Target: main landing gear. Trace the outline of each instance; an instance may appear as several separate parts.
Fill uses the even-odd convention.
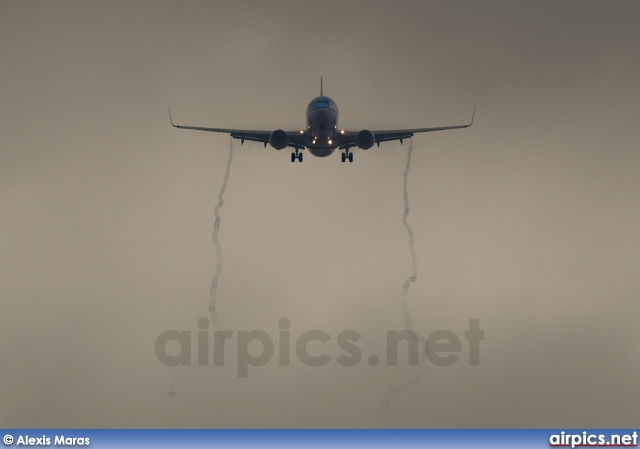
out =
[[[353,161],[353,153],[350,152],[348,148],[347,148],[343,154],[342,152],[342,162],[344,163],[348,159],[351,164]]]
[[[303,154],[299,152],[299,150],[297,147],[294,152],[291,153],[291,161],[292,163],[296,161],[296,159],[300,162],[304,161],[303,160]]]

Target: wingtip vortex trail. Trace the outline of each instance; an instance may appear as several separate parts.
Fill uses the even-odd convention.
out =
[[[224,204],[223,196],[228,182],[233,155],[233,147],[232,138],[229,139],[229,155],[223,184],[218,195],[218,202],[214,209],[214,214],[215,218],[214,227],[212,235],[212,239],[215,248],[217,261],[216,264],[216,270],[212,279],[210,290],[210,303],[208,309],[216,330],[222,330],[220,324],[216,308],[217,296],[217,285],[223,266],[223,260],[221,248],[218,238],[218,234],[221,220],[219,210]]]
[[[220,225],[220,221],[219,209],[224,205],[223,196],[228,182],[233,154],[232,140],[230,137],[229,150],[229,155],[223,184],[218,195],[218,202],[214,209],[214,214],[215,218],[214,227],[212,234],[212,239],[215,249],[217,258],[215,275],[213,277],[210,289],[210,300],[208,310],[210,314],[215,330],[222,330],[218,316],[216,307],[217,295],[217,283],[222,270],[223,262],[221,248],[218,239],[218,234]],[[178,395],[176,386],[177,380],[184,376],[184,374],[174,378],[170,384],[168,395],[171,399]]]
[[[412,229],[407,219],[409,214],[408,187],[408,175],[411,163],[411,156],[413,148],[413,139],[412,137],[407,154],[407,163],[405,168],[403,182],[404,204],[405,208],[402,221],[409,235],[409,245],[412,263],[412,273],[405,281],[402,288],[400,298],[405,320],[405,328],[410,333],[411,337],[417,339],[424,349],[421,356],[419,368],[414,377],[409,381],[391,388],[387,390],[383,400],[382,411],[384,413],[389,411],[392,397],[400,392],[408,389],[419,383],[426,367],[427,340],[413,331],[411,315],[407,299],[408,290],[411,283],[417,281],[417,257],[415,249],[414,234]]]

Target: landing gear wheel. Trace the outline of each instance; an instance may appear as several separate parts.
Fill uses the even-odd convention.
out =
[[[349,153],[348,158],[350,163],[354,162],[353,161],[353,153]]]
[[[291,161],[292,163],[295,162],[296,158],[296,154],[295,153],[291,153]]]
[[[298,157],[299,162],[302,162],[303,160],[303,155],[304,154],[300,153],[299,152]]]
[[[345,162],[347,157],[346,153],[342,153],[342,160],[343,164]]]

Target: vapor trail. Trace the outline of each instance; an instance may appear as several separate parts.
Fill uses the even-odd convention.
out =
[[[220,244],[218,240],[218,233],[220,225],[220,219],[219,210],[224,204],[223,197],[227,184],[230,173],[230,169],[233,156],[233,152],[232,139],[229,140],[229,154],[224,181],[218,196],[218,204],[215,206],[214,211],[215,220],[212,238],[215,248],[217,260],[216,269],[215,273],[213,277],[210,289],[210,296],[209,311],[216,330],[221,330],[216,308],[216,292],[218,280],[223,267],[223,259]]]
[[[223,197],[228,181],[233,154],[232,139],[230,139],[229,146],[229,154],[224,181],[218,196],[218,202],[214,209],[215,220],[212,238],[215,248],[217,259],[216,270],[211,283],[210,292],[210,296],[209,311],[216,330],[221,330],[216,308],[216,292],[218,279],[222,269],[223,261],[221,248],[217,237],[220,225],[220,219],[219,210],[224,204]],[[178,380],[186,375],[184,373],[173,378],[169,387],[168,395],[171,399],[177,395],[176,386]]]
[[[184,372],[183,374],[174,377],[170,384],[168,395],[170,397],[174,397],[177,395],[176,388],[176,384],[179,379],[185,376]]]
[[[409,244],[412,261],[412,270],[411,275],[404,282],[401,292],[401,303],[405,319],[405,327],[412,337],[420,342],[424,348],[420,361],[419,369],[413,379],[405,383],[389,389],[385,395],[383,405],[383,411],[387,411],[390,406],[391,398],[398,393],[408,389],[419,383],[426,366],[427,342],[425,338],[417,335],[412,328],[412,323],[410,311],[407,300],[407,295],[410,284],[417,280],[417,259],[414,242],[414,234],[412,229],[407,220],[409,213],[408,188],[408,177],[411,161],[411,157],[413,146],[413,139],[411,139],[407,157],[407,162],[404,174],[403,188],[404,196],[404,204],[405,208],[402,221],[409,235]]]
[[[417,279],[417,258],[414,243],[414,234],[412,229],[407,220],[409,212],[408,191],[408,174],[410,166],[413,142],[413,139],[411,139],[407,157],[407,162],[404,174],[403,184],[404,200],[405,211],[404,212],[402,221],[409,235],[409,244],[412,261],[412,273],[410,277],[408,277],[403,285],[401,296],[402,305],[405,318],[405,325],[408,330],[411,330],[412,323],[410,313],[406,299],[409,286],[411,282],[415,282]]]

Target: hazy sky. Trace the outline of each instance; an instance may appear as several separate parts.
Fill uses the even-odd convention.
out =
[[[640,363],[639,293],[640,243],[640,105],[640,3],[633,1],[425,1],[405,2],[197,1],[12,2],[0,0],[0,214],[0,427],[637,427]],[[415,136],[409,180],[410,222],[415,234],[419,276],[407,295],[415,331],[425,336],[444,328],[461,338],[460,360],[447,368],[428,363],[419,384],[394,396],[387,414],[380,413],[385,391],[411,379],[416,371],[401,348],[398,366],[385,366],[386,332],[405,328],[399,292],[412,267],[405,227],[402,182],[408,146],[394,142],[355,153],[355,163],[342,164],[339,154],[292,164],[288,152],[237,141],[221,214],[220,241],[225,262],[218,286],[218,311],[223,328],[234,331],[223,366],[196,366],[198,319],[208,316],[209,286],[217,263],[212,242],[213,213],[228,157],[229,136],[172,128],[166,110],[170,104],[175,121],[182,124],[271,130],[303,128],[306,104],[319,93],[319,77],[324,76],[324,90],[340,107],[340,125],[349,130],[465,124],[477,106],[473,128]],[[237,377],[238,331],[264,330],[275,342],[276,353],[266,366],[250,367],[246,378]],[[194,366],[165,367],[155,355],[155,340],[167,329],[192,332]],[[333,339],[309,344],[310,354],[327,353],[333,360],[324,366],[306,366],[296,357],[295,342],[305,331],[325,330]],[[342,330],[359,331],[362,361],[354,368],[339,365],[337,338]],[[470,366],[468,341],[463,338],[472,317],[485,333],[478,366]],[[279,319],[290,319],[291,366],[278,366]],[[383,363],[370,367],[368,356],[377,354]],[[262,346],[254,341],[250,353],[259,355]]]

